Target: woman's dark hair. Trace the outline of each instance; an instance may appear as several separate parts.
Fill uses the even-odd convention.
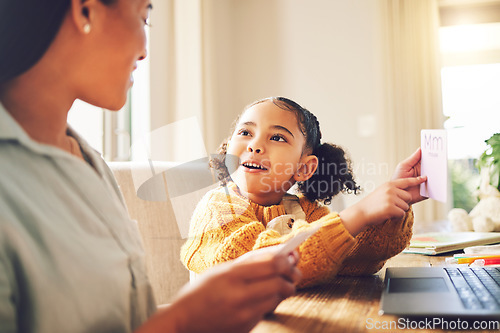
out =
[[[271,97],[254,102],[246,107],[245,110],[257,104],[264,102],[269,101],[284,110],[292,112],[295,114],[300,129],[306,140],[304,151],[309,151],[318,158],[318,166],[313,176],[307,180],[297,183],[299,192],[303,193],[310,201],[320,200],[328,204],[334,196],[341,192],[346,193],[353,193],[357,194],[361,188],[356,184],[352,170],[351,162],[345,151],[340,146],[329,143],[321,143],[321,133],[319,123],[315,115],[292,100],[282,97]],[[228,140],[225,140],[219,148],[219,155],[211,159],[210,164],[213,169],[218,173],[218,177],[224,184],[229,177],[225,162]]]
[[[66,14],[70,7],[71,0],[1,0],[0,6],[0,84],[8,81],[26,71],[39,61],[52,42],[58,31]],[[117,1],[115,0],[101,0],[102,3],[109,5]],[[81,0],[83,4],[86,0]]]

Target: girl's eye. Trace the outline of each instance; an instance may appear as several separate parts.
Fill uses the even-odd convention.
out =
[[[281,142],[287,142],[285,138],[283,136],[279,135],[273,135],[271,138],[271,140]]]
[[[250,134],[250,132],[248,130],[242,129],[239,132],[238,130],[238,135],[245,136],[249,136]]]

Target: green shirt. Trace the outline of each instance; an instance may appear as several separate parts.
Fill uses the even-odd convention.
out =
[[[59,149],[32,141],[0,103],[0,332],[65,332],[130,332],[142,324],[156,309],[151,287],[145,272],[144,254],[136,223],[129,218],[119,190],[110,170],[97,152],[70,129],[68,133],[76,138],[91,165]]]

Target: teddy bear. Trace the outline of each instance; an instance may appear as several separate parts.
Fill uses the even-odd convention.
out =
[[[479,201],[473,209],[468,214],[466,210],[459,208],[453,208],[448,214],[448,218],[451,223],[453,231],[464,231],[489,232],[500,231],[500,193],[497,188],[489,184],[488,177],[481,177],[481,183],[479,189],[475,194],[479,197]]]

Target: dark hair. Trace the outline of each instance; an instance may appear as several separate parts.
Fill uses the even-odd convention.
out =
[[[1,0],[0,6],[0,84],[8,81],[23,73],[36,64],[47,50],[59,30],[65,15],[70,7],[71,0]],[[102,3],[109,5],[117,1],[115,0],[101,0]]]
[[[246,107],[245,110],[257,104],[268,101],[273,103],[280,108],[294,113],[296,117],[300,129],[306,140],[304,151],[309,151],[318,158],[318,166],[313,176],[307,180],[297,183],[299,192],[304,194],[311,201],[320,200],[328,204],[334,196],[341,192],[346,193],[353,193],[357,194],[360,190],[354,179],[351,162],[344,149],[337,145],[329,143],[321,143],[321,133],[319,123],[315,115],[292,100],[282,97],[270,97],[255,102]],[[211,159],[210,164],[215,170],[219,179],[224,184],[229,177],[225,162],[228,138],[226,139],[218,149],[219,155]]]

